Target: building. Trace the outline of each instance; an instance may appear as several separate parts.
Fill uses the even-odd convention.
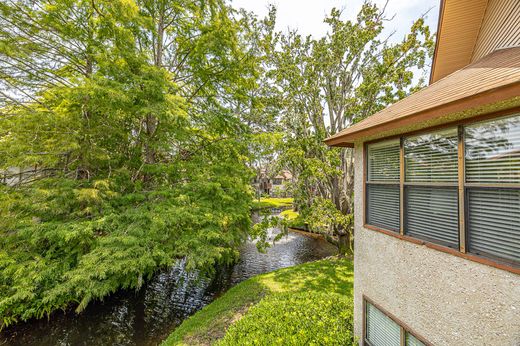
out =
[[[429,86],[327,139],[327,145],[355,148],[355,269],[354,298],[355,332],[362,345],[472,345],[520,346],[520,0],[443,0],[441,4],[438,33]]]
[[[253,185],[256,191],[258,196],[265,195],[276,197],[287,197],[287,189],[288,183],[292,181],[293,175],[287,170],[282,170],[277,175],[269,174],[266,169],[261,169],[253,181]]]

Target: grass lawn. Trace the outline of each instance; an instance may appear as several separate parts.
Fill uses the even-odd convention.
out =
[[[281,212],[280,215],[281,216],[288,220],[288,226],[297,229],[306,229],[307,231],[307,226],[303,219],[298,212],[290,209]]]
[[[268,208],[273,208],[288,207],[292,206],[293,202],[293,198],[262,198],[259,200],[255,199],[253,202],[253,209],[256,210]]]
[[[299,213],[291,209],[289,209],[281,212],[280,215],[281,216],[291,221],[294,220],[299,217]]]
[[[352,314],[353,266],[351,260],[331,258],[282,269],[256,276],[237,285],[213,302],[186,320],[164,341],[163,345],[304,345],[320,344],[335,345],[350,344],[352,339]]]

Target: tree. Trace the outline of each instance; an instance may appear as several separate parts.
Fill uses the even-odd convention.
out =
[[[9,175],[13,168],[29,171],[24,177],[0,188],[0,326],[43,315],[74,304],[79,312],[92,300],[101,298],[120,288],[139,288],[144,280],[160,268],[186,257],[187,266],[211,270],[216,263],[228,263],[236,259],[238,246],[250,233],[251,177],[251,141],[269,122],[259,83],[265,73],[261,65],[273,18],[259,21],[245,12],[237,12],[220,0],[196,1],[43,0],[39,1],[9,0],[0,4],[0,160],[0,173]]]
[[[384,24],[389,20],[385,16],[385,8],[380,9],[375,5],[366,1],[354,21],[342,21],[340,11],[333,9],[325,21],[330,27],[330,33],[318,40],[292,32],[278,37],[280,48],[273,56],[273,76],[281,92],[280,99],[282,112],[281,121],[285,133],[279,160],[295,174],[297,183],[293,192],[302,216],[312,227],[337,238],[341,254],[347,251],[352,240],[353,224],[353,150],[344,148],[329,148],[323,144],[324,139],[359,121],[419,89],[423,84],[422,77],[416,84],[413,69],[422,69],[433,51],[433,38],[428,27],[424,23],[424,18],[420,18],[414,22],[408,34],[399,43],[390,43],[390,37],[382,38]]]

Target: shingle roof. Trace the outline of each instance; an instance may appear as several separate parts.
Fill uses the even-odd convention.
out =
[[[354,141],[378,132],[391,130],[421,121],[426,121],[437,118],[466,109],[507,100],[520,95],[520,47],[515,47],[495,51],[476,62],[443,78],[423,89],[403,99],[375,114],[327,139],[326,144],[333,146],[352,146]]]

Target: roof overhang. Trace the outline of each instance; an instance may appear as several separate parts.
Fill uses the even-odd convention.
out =
[[[410,127],[425,127],[437,125],[442,122],[449,122],[448,115],[466,111],[465,116],[470,116],[467,110],[476,110],[486,108],[490,109],[493,104],[506,104],[506,107],[518,107],[520,96],[520,48],[510,48],[497,51],[466,67],[415,93],[356,124],[325,140],[326,144],[330,146],[352,147],[356,141],[365,140],[373,136],[382,137],[391,135]],[[516,100],[507,104],[507,100]]]
[[[461,68],[470,64],[475,46],[488,2],[488,0],[441,0],[436,43],[430,76],[430,83],[433,83]]]

